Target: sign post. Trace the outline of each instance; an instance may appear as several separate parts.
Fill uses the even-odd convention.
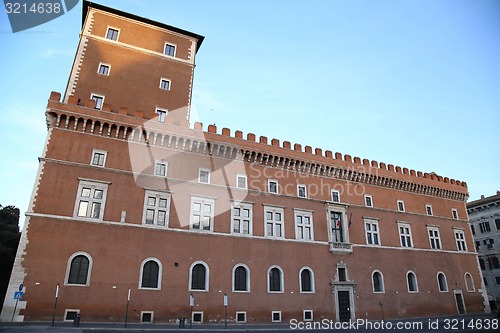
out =
[[[190,328],[192,328],[193,314],[194,298],[193,294],[191,292],[190,297]]]
[[[22,299],[24,293],[22,292],[23,288],[23,284],[20,284],[19,289],[19,291],[14,293],[14,298],[16,301],[14,309],[11,320],[11,322],[13,322],[17,307],[18,303],[19,300],[23,300]]]
[[[59,282],[56,287],[55,300],[53,312],[52,322],[51,326],[54,326],[55,317],[57,304],[59,291]]]
[[[225,317],[225,329],[227,329],[227,312],[228,302],[228,298],[227,294],[224,294],[224,301]]]
[[[125,328],[127,327],[128,315],[128,311],[130,299],[130,287],[128,290],[127,303],[126,307],[125,324]]]

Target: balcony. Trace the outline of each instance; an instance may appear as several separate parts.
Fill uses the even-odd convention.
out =
[[[349,254],[353,252],[352,244],[351,243],[339,242],[329,242],[329,251],[332,253],[342,253]]]

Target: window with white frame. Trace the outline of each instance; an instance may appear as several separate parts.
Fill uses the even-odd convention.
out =
[[[428,227],[428,233],[430,244],[431,249],[441,249],[441,242],[440,237],[439,228],[435,227]]]
[[[249,270],[247,266],[243,264],[238,264],[233,267],[233,289],[232,287],[233,292],[249,292],[250,290],[250,274]]]
[[[297,196],[301,198],[305,198],[307,197],[307,193],[306,186],[304,185],[299,185],[301,184],[297,185]]]
[[[465,239],[465,235],[463,230],[458,229],[454,229],[454,232],[457,248],[458,251],[467,251],[467,249]]]
[[[366,241],[368,245],[380,245],[380,238],[378,221],[373,219],[366,219],[364,220],[365,224],[365,229]]]
[[[281,311],[272,311],[271,316],[272,314],[272,322],[280,322],[282,321],[281,316]]]
[[[92,267],[92,258],[89,253],[83,252],[76,252],[70,257],[68,261],[66,274],[65,285],[80,285],[89,286]]]
[[[466,286],[466,290],[469,292],[473,292],[475,291],[475,287],[472,275],[468,272],[467,271],[464,275],[464,278]]]
[[[99,110],[102,109],[102,108],[104,101],[105,96],[96,94],[92,93],[94,94],[91,94],[91,98],[94,102],[94,108]]]
[[[205,198],[199,197],[191,197],[191,214],[190,229],[195,230],[213,231],[214,205],[214,199]]]
[[[166,120],[167,113],[168,111],[164,109],[161,109],[157,108],[156,111],[155,111],[158,116],[158,121],[164,123]]]
[[[191,321],[194,323],[203,323],[203,311],[193,311],[192,313],[192,317]]]
[[[243,175],[237,175],[236,180],[236,187],[242,189],[247,189],[248,185],[247,184],[247,176]]]
[[[156,160],[155,165],[154,175],[158,176],[165,177],[167,176],[168,164],[166,161],[157,161]]]
[[[271,266],[268,271],[268,292],[271,293],[283,293],[284,291],[284,285],[283,272],[280,266]]]
[[[273,179],[269,179],[268,182],[268,192],[271,193],[278,193],[278,181]]]
[[[407,274],[407,282],[408,292],[413,293],[419,292],[418,291],[418,285],[416,275],[414,272],[410,271]]]
[[[239,323],[246,323],[246,312],[242,311],[237,311],[236,314],[236,322]]]
[[[117,41],[118,40],[119,32],[120,30],[116,28],[110,27],[108,27],[107,30],[106,35],[106,39],[113,40],[113,41]]]
[[[109,64],[99,63],[98,70],[98,74],[105,76],[109,76],[111,66]]]
[[[366,195],[364,196],[365,202],[365,206],[369,207],[373,207],[373,203],[372,196],[370,195]]]
[[[201,168],[199,169],[198,182],[200,183],[209,184],[210,182],[210,170],[208,169]]]
[[[233,203],[231,213],[231,224],[232,222],[231,230],[233,234],[244,235],[252,235],[252,204],[248,203]]]
[[[331,192],[332,198],[332,202],[339,203],[340,203],[340,192],[337,190],[332,190]]]
[[[155,191],[147,190],[145,195],[144,206],[143,220],[143,224],[163,227],[168,226],[169,216],[170,197],[170,193]]]
[[[306,321],[313,321],[313,310],[303,310],[303,320]]]
[[[152,323],[153,321],[154,315],[154,311],[141,311],[140,315],[140,319],[141,323]]]
[[[442,292],[448,292],[448,286],[446,277],[444,273],[440,272],[439,272],[437,276],[438,288],[439,291]]]
[[[284,209],[279,207],[264,206],[265,219],[265,236],[272,238],[284,238]]]
[[[347,227],[343,217],[344,213],[333,208],[328,210],[329,217],[329,221],[331,233],[330,237],[332,242],[337,243],[348,243],[347,234]]]
[[[295,216],[296,239],[301,240],[314,240],[313,233],[313,227],[312,212],[299,210],[294,210]]]
[[[401,247],[413,247],[412,242],[411,228],[409,223],[398,223],[399,234],[400,238],[400,243]]]
[[[426,208],[426,213],[428,216],[432,216],[433,214],[432,205],[429,205],[429,204],[425,206]]]
[[[304,267],[300,270],[299,274],[300,292],[303,293],[314,293],[315,290],[314,285],[314,275],[312,269],[308,267]]]
[[[173,57],[175,57],[176,51],[176,45],[167,43],[165,43],[164,54]]]
[[[161,289],[161,285],[162,267],[161,263],[158,259],[154,258],[148,258],[143,261],[141,265],[140,272],[140,278],[139,289]]]
[[[452,209],[452,215],[453,219],[458,219],[458,210],[456,209]]]
[[[198,261],[193,263],[190,268],[189,285],[191,291],[209,291],[209,268],[206,263],[202,261]]]
[[[92,156],[91,165],[95,166],[104,167],[105,165],[107,155],[107,151],[95,149],[93,149]]]
[[[171,86],[171,81],[169,79],[161,78],[160,80],[160,84],[159,88],[163,90],[170,90]]]
[[[397,200],[397,205],[398,211],[402,212],[406,212],[405,211],[404,201],[400,200]]]
[[[101,220],[103,219],[104,208],[106,199],[106,195],[108,187],[107,183],[89,180],[80,180],[77,195],[74,212],[75,217],[98,219]]]
[[[381,272],[379,271],[373,271],[372,276],[372,282],[373,292],[376,293],[384,293],[385,291],[383,276]]]

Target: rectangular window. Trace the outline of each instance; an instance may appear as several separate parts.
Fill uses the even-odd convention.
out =
[[[268,192],[271,193],[278,193],[278,181],[276,180],[269,179],[268,182]]]
[[[212,199],[197,197],[191,197],[191,215],[190,229],[195,230],[213,231],[214,205],[214,200]]]
[[[94,108],[99,110],[102,109],[103,104],[104,100],[105,97],[101,95],[93,94],[91,94],[91,99],[95,102],[94,107]]]
[[[175,57],[176,50],[176,46],[172,44],[165,43],[164,54],[169,55],[167,56]]]
[[[195,323],[203,323],[203,312],[201,311],[193,311],[192,314],[192,322]]]
[[[168,166],[167,162],[161,161],[157,161],[156,160],[155,165],[154,175],[164,177],[168,176],[167,175]]]
[[[106,76],[109,76],[110,69],[110,65],[106,64],[100,63],[98,69],[98,74]]]
[[[304,185],[297,185],[297,193],[298,197],[304,198],[308,197],[307,196],[306,186]]]
[[[160,79],[160,84],[159,88],[165,90],[170,90],[171,82],[170,80],[163,78]]]
[[[457,248],[458,251],[467,251],[466,243],[465,240],[465,236],[463,230],[455,229],[454,232]]]
[[[147,190],[145,195],[144,206],[143,220],[143,224],[159,226],[163,227],[168,226],[169,215],[170,195],[169,193],[154,191]]]
[[[494,256],[490,256],[492,257],[489,257],[489,261],[491,269],[499,269],[500,267],[500,263],[498,257]]]
[[[480,247],[480,241],[475,241],[476,252],[477,251],[479,251]]]
[[[74,321],[76,315],[80,313],[80,310],[78,309],[65,309],[64,320],[65,321]]]
[[[167,114],[167,110],[159,109],[157,107],[156,111],[155,111],[158,116],[158,121],[164,123],[166,119]]]
[[[113,40],[113,41],[117,41],[118,40],[119,30],[120,29],[108,27],[106,34],[106,39]]]
[[[313,321],[313,310],[304,310],[303,313],[303,320],[306,321]]]
[[[365,219],[366,243],[370,245],[380,245],[379,234],[379,230],[378,221],[369,219]]]
[[[406,211],[405,210],[404,202],[401,200],[397,200],[397,203],[398,211],[402,212]]]
[[[398,226],[400,238],[400,243],[401,247],[409,247],[407,248],[413,247],[412,242],[412,238],[410,224],[406,223],[398,223]]]
[[[470,225],[472,234],[475,235],[476,233],[475,232],[475,228],[473,224]]]
[[[340,192],[336,190],[332,190],[331,192],[332,196],[332,201],[336,203],[340,203]]]
[[[152,323],[153,321],[154,312],[152,311],[141,311],[141,323]]]
[[[108,185],[107,183],[92,181],[81,180],[79,184],[77,196],[75,205],[74,214],[75,217],[89,218],[102,220]]]
[[[441,249],[441,243],[439,231],[439,228],[435,227],[428,227],[428,232],[430,244],[431,249]]]
[[[94,149],[92,155],[91,165],[95,166],[104,167],[107,155],[107,153],[106,151]]]
[[[495,279],[496,285],[499,286],[500,286],[500,276],[496,276]]]
[[[487,222],[483,222],[479,223],[479,225],[481,233],[486,233],[491,231],[490,224],[488,221]]]
[[[433,215],[432,206],[433,205],[428,205],[424,206],[426,207],[426,212],[428,216],[432,216]]]
[[[239,323],[246,323],[246,312],[236,312],[236,322]]]
[[[334,243],[346,243],[345,225],[343,217],[343,213],[338,211],[329,210],[330,225],[331,233],[331,241]]]
[[[264,206],[265,222],[265,236],[273,238],[284,238],[284,209],[276,207],[270,207]]]
[[[493,249],[494,240],[491,238],[483,240],[483,244],[487,246],[487,249]]]
[[[364,196],[365,200],[365,206],[369,207],[373,207],[372,196],[368,195],[366,195]]]
[[[495,223],[497,231],[498,230],[500,230],[500,219],[495,219]]]
[[[199,173],[198,182],[200,183],[209,184],[210,182],[210,170],[208,169],[199,169]]]
[[[252,205],[245,203],[238,203],[240,204],[233,203],[231,213],[231,217],[232,225],[231,229],[233,234],[244,235],[252,235]]]
[[[452,209],[452,215],[453,219],[458,219],[458,210],[456,209]]]
[[[295,219],[296,235],[296,239],[301,240],[314,240],[313,233],[313,228],[312,213],[307,211],[295,210]]]
[[[272,322],[281,322],[281,311],[272,311]]]
[[[236,183],[237,187],[238,188],[243,189],[247,189],[247,176],[241,175],[237,175]]]

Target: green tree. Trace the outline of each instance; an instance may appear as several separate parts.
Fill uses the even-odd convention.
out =
[[[4,206],[0,205],[0,303],[0,309],[2,307],[9,281],[20,237],[19,224],[19,219],[20,213],[19,209],[14,206]]]

